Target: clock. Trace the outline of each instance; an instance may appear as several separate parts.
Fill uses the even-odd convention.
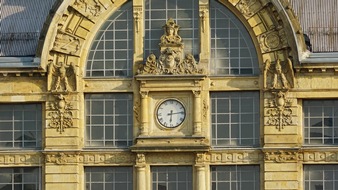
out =
[[[186,115],[186,111],[184,105],[179,101],[175,99],[167,99],[160,103],[158,107],[157,106],[156,114],[157,120],[161,126],[165,127],[166,128],[175,128],[179,126],[184,122]]]

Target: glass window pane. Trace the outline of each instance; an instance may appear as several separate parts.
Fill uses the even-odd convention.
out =
[[[211,104],[212,106],[211,111],[212,119],[211,123],[212,129],[212,144],[214,147],[237,146],[258,146],[259,142],[259,92],[212,92],[211,95]]]
[[[0,114],[2,114],[0,121],[0,148],[39,148],[41,145],[42,116],[42,108],[41,104],[0,104],[0,110],[4,110]]]
[[[304,144],[309,145],[317,145],[324,144],[328,145],[331,144],[333,145],[338,143],[336,139],[338,127],[336,118],[338,117],[337,112],[335,112],[336,106],[335,106],[338,102],[338,100],[303,100],[303,112],[304,120],[303,124],[304,128]]]
[[[104,23],[97,34],[94,41],[91,46],[89,55],[87,59],[86,76],[91,77],[130,77],[132,74],[132,69],[133,47],[128,43],[133,41],[132,3],[131,1],[125,4],[112,14]],[[120,62],[123,62],[124,67],[120,67],[122,66],[116,64]],[[122,71],[113,72],[117,69]]]
[[[229,10],[223,5],[214,0],[210,1],[210,15],[211,37],[211,51],[211,59],[210,70],[213,75],[259,75],[258,60],[256,50],[251,38],[248,32],[244,26],[238,18]],[[226,69],[225,67],[229,67],[224,61],[224,57],[230,59],[230,68]],[[221,60],[224,64],[219,64]]]
[[[132,95],[123,93],[119,94],[88,94],[85,96],[86,108],[86,143],[85,143],[87,147],[95,147],[99,146],[106,147],[114,147],[125,148],[131,145],[132,137],[132,127],[133,123],[132,120],[133,116],[132,105],[133,107]]]

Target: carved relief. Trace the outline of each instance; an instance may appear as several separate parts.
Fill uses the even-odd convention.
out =
[[[45,158],[46,158],[46,163],[54,163],[60,165],[62,164],[77,163],[79,162],[79,154],[75,153],[56,153],[52,154],[47,154]]]
[[[288,57],[287,61],[282,62],[279,58],[273,65],[269,59],[268,58],[265,62],[264,69],[264,88],[267,89],[289,89],[294,87],[294,73],[292,63],[290,59]]]
[[[145,154],[137,154],[136,157],[136,164],[139,165],[145,165],[146,163],[146,161]]]
[[[203,102],[203,109],[202,107],[203,111],[203,120],[206,121],[208,113],[208,109],[209,109],[208,105],[208,101],[204,99]]]
[[[87,18],[91,20],[95,17],[97,17],[101,15],[104,10],[103,9],[107,10],[108,6],[109,5],[105,5],[99,0],[75,0],[74,4],[70,6],[79,12],[81,14]],[[114,3],[113,0],[112,3]]]
[[[280,30],[276,31],[273,31],[262,34],[258,36],[258,39],[260,43],[261,48],[263,53],[268,52],[274,51],[282,48],[287,47],[288,43],[287,45],[286,36],[284,30]]]
[[[266,124],[269,125],[276,126],[276,127],[280,132],[282,128],[283,130],[285,126],[292,125],[292,115],[293,113],[291,107],[291,101],[286,99],[286,92],[279,91],[277,92],[272,92],[272,93],[275,97],[275,99],[269,102],[271,108],[267,109],[267,111],[268,119]]]
[[[62,53],[70,55],[79,55],[80,51],[81,42],[80,38],[79,38],[74,35],[67,32],[61,31],[63,30],[58,30],[56,35],[54,45],[52,50]]]
[[[252,16],[254,14],[252,13],[254,12],[250,11],[250,7],[255,4],[257,0],[241,0],[238,4],[237,6],[240,12],[244,15],[248,17]]]
[[[106,164],[118,164],[122,163],[125,164],[129,164],[135,162],[135,157],[133,154],[127,153],[109,153],[111,154],[103,153],[84,153],[81,155],[83,158],[83,163],[88,164],[101,164],[99,165]]]
[[[158,60],[154,54],[150,54],[147,59],[145,64],[141,64],[138,70],[138,74],[174,74],[172,75],[179,74],[201,74],[205,71],[197,68],[197,64],[192,54],[186,54],[184,60],[182,56],[183,49],[183,45],[182,40],[178,33],[179,26],[174,23],[173,19],[169,19],[164,27],[165,34],[161,36],[160,42],[160,46],[161,54]]]
[[[135,102],[135,105],[133,107],[134,114],[136,121],[140,122],[140,103],[139,102]]]
[[[206,26],[206,22],[208,18],[208,6],[200,6],[199,13],[201,23],[202,29],[202,33],[206,32],[205,31]]]
[[[2,153],[0,156],[0,164],[1,166],[6,165],[13,165],[17,166],[26,165],[36,165],[40,164],[41,156],[41,154],[39,153],[35,154],[30,154],[24,153],[20,154],[6,153],[7,154]]]
[[[76,89],[76,80],[77,70],[75,64],[71,62],[70,64],[65,63],[61,61],[57,63],[53,63],[52,60],[48,66],[48,73],[51,78],[50,89],[51,92],[64,92],[75,91]]]
[[[140,23],[142,19],[142,7],[140,7],[134,6],[133,13],[134,18],[135,26],[136,33],[138,33],[140,29]]]
[[[63,129],[73,127],[73,115],[71,109],[72,107],[70,103],[67,103],[65,97],[61,94],[56,96],[55,95],[56,101],[50,104],[50,107],[52,111],[50,111],[48,115],[49,115],[51,119],[49,125],[49,127],[54,128],[58,129],[57,130],[60,134],[65,131]]]
[[[265,152],[265,159],[266,161],[270,161],[279,163],[286,162],[294,162],[298,161],[298,152],[290,151],[289,152],[283,151],[277,151],[275,152]]]

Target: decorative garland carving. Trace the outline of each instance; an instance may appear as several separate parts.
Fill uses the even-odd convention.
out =
[[[265,160],[267,161],[271,161],[279,163],[286,162],[293,162],[298,161],[298,152],[292,151],[277,151],[275,152],[265,152]]]
[[[54,111],[49,112],[49,114],[48,114],[51,118],[51,120],[49,124],[49,127],[54,128],[56,128],[59,133],[62,134],[63,131],[64,133],[64,129],[67,128],[73,127],[73,115],[71,111],[72,105],[69,103],[67,103],[65,97],[61,94],[55,96],[56,100],[56,101],[51,103],[50,106],[50,108]]]
[[[135,118],[139,123],[140,121],[140,103],[139,102],[135,102],[135,106],[134,104],[133,109]]]
[[[79,162],[79,154],[77,153],[55,153],[53,154],[47,154],[46,157],[46,163],[54,163],[58,165],[64,164],[77,163]]]
[[[208,105],[208,101],[204,99],[203,102],[203,109],[202,107],[203,111],[203,117],[204,121],[206,121],[208,113],[208,109],[209,109]]]
[[[279,91],[277,92],[272,92],[272,93],[275,97],[275,99],[269,102],[271,109],[270,107],[267,111],[268,116],[267,125],[277,126],[275,127],[280,131],[285,128],[283,127],[285,126],[294,124],[292,122],[292,114],[291,104],[291,100],[287,100],[286,97],[286,92]]]
[[[184,60],[182,56],[183,49],[183,45],[182,40],[178,33],[179,26],[178,26],[171,17],[163,27],[165,34],[161,36],[160,42],[160,46],[161,54],[158,60],[155,55],[151,54],[148,56],[145,64],[141,64],[138,70],[138,74],[170,74],[174,75],[179,74],[201,74],[205,71],[197,68],[197,64],[192,54],[186,54]]]
[[[294,75],[293,66],[291,61],[288,57],[287,61],[282,62],[279,58],[273,65],[269,59],[268,58],[265,62],[264,69],[264,88],[273,89],[289,89],[294,87]],[[271,84],[268,82],[272,80]]]
[[[77,72],[76,65],[73,63],[68,64],[61,61],[57,63],[53,63],[52,59],[50,62],[48,66],[48,73],[51,78],[50,89],[51,92],[63,92],[76,91],[76,80]]]

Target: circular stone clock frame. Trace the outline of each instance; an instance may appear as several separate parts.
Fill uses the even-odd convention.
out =
[[[157,122],[163,127],[167,129],[171,129],[176,128],[182,125],[186,117],[186,109],[183,103],[177,99],[171,98],[170,99],[166,99],[160,102],[155,112]]]

